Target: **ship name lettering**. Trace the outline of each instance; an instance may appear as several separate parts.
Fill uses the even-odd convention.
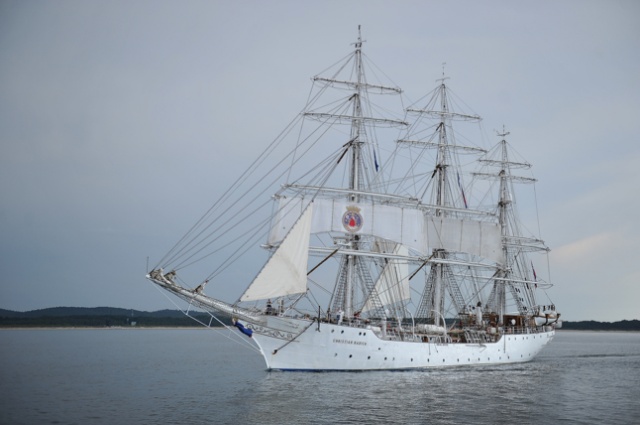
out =
[[[367,345],[367,343],[362,341],[358,341],[343,339],[334,338],[333,341],[335,343],[345,344],[352,345]]]

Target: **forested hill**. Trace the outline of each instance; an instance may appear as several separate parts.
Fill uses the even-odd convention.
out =
[[[581,321],[574,322],[568,321],[563,321],[562,329],[571,330],[591,330],[614,331],[640,331],[640,320],[623,320],[616,322]]]
[[[49,308],[22,312],[0,309],[0,317],[19,317],[23,318],[38,317],[84,316],[126,316],[147,317],[179,317],[184,314],[176,310],[162,310],[154,312],[150,312],[127,309],[108,307],[97,307],[93,308],[77,307],[55,307]]]
[[[85,308],[81,307],[57,307],[23,312],[0,309],[0,328],[45,327],[185,327],[201,326],[195,321],[178,310],[162,310],[151,312],[120,308],[106,307]],[[614,331],[640,331],[640,320],[625,320],[616,322],[580,321],[564,321],[561,330],[591,330]],[[195,312],[192,316],[205,323],[209,323],[211,318],[207,313]],[[230,318],[224,317],[223,322],[230,324]],[[214,326],[218,323],[214,320],[210,323]]]
[[[187,317],[181,312],[177,310],[163,310],[151,312],[128,309],[105,307],[86,308],[80,307],[57,307],[23,312],[0,309],[0,328],[45,327],[187,327],[200,326],[193,318]],[[192,312],[191,316],[208,324],[211,318],[208,314],[200,312]],[[224,318],[225,323],[230,323],[229,318]],[[214,319],[212,326],[218,324]]]

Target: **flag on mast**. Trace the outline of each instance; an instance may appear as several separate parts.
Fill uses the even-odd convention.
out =
[[[532,260],[531,263],[534,279],[535,280],[537,281],[537,276]]]
[[[457,173],[457,179],[458,185],[460,189],[465,208],[468,208],[467,202],[463,187],[462,187],[459,173]]]
[[[380,171],[379,170],[379,164],[377,158],[375,147],[374,148],[373,150],[374,162],[376,172]]]

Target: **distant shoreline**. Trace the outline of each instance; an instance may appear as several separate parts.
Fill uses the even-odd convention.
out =
[[[222,327],[222,324],[212,318],[208,313],[197,311],[192,311],[187,315],[178,310],[163,310],[151,312],[128,309],[105,307],[88,308],[70,307],[57,307],[45,309],[21,312],[0,309],[0,328],[38,328],[42,329],[61,328],[131,329],[138,328],[160,329],[165,328],[200,328],[202,322]],[[229,317],[218,317],[225,325],[230,325],[231,321]]]
[[[142,326],[118,327],[102,327],[88,326],[84,327],[76,326],[72,326],[66,327],[62,326],[58,327],[34,326],[8,327],[0,326],[0,331],[5,330],[9,330],[13,331],[18,330],[106,330],[104,331],[113,330],[186,330],[205,330],[209,328],[202,326],[177,326],[173,327],[167,326],[160,326],[156,327]],[[218,326],[216,327],[211,327],[210,329],[219,330],[227,329],[222,326]]]
[[[55,331],[78,330],[118,331],[122,330],[129,331],[173,330],[206,330],[210,329],[215,330],[227,330],[227,328],[220,326],[208,328],[204,326],[194,326],[190,327],[186,326],[177,326],[173,327],[167,326],[154,327],[144,326],[116,327],[94,327],[90,326],[84,327],[39,327],[35,326],[11,327],[6,327],[0,326],[0,331]],[[568,332],[591,332],[614,333],[640,333],[640,329],[632,329],[628,330],[622,329],[567,329],[561,328],[556,331],[561,333]]]
[[[199,311],[191,311],[188,316],[178,310],[163,310],[151,312],[129,309],[106,307],[95,307],[91,308],[77,307],[55,307],[44,309],[22,312],[0,309],[0,329],[100,329],[104,330],[121,329],[195,329],[206,328],[198,323],[209,323],[217,328],[223,328],[222,324],[212,318],[208,313]],[[573,330],[600,331],[640,331],[640,320],[625,320],[614,322],[601,322],[600,321],[564,321],[562,328],[558,331]],[[230,316],[218,316],[225,326],[232,325]]]

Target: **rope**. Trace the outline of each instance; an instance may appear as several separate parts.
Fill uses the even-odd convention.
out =
[[[154,284],[155,289],[159,292],[182,313],[207,329],[219,333],[224,333],[224,334],[226,338],[251,350],[258,353],[261,353],[259,349],[245,338],[240,337],[230,326],[226,325],[218,318],[215,315],[208,311],[206,313],[219,322],[226,331],[229,331],[225,333],[222,329],[216,329],[219,327],[212,327],[209,325],[204,323],[195,317],[188,314],[188,311],[183,310],[174,300],[175,299],[169,296],[166,291],[160,289],[161,288]],[[189,303],[190,307],[193,304]]]
[[[311,323],[298,334],[293,338],[280,347],[274,350],[272,354],[274,355],[278,353],[277,352],[288,345],[292,342],[294,341],[308,329],[315,323],[317,323],[315,321],[311,321]]]

